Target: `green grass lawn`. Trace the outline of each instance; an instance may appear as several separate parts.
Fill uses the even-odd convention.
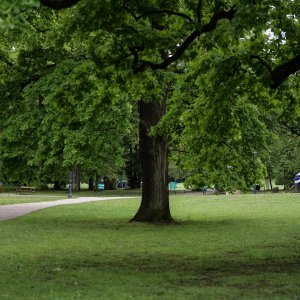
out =
[[[14,192],[8,193],[0,193],[0,206],[8,204],[25,203],[52,201],[62,199],[68,199],[68,191],[50,191],[38,191],[34,193],[26,192],[28,193],[18,194]],[[80,192],[73,192],[72,198],[87,197],[122,197],[141,196],[141,190],[137,190],[110,190],[99,192],[90,191],[84,190]]]
[[[191,196],[179,195],[171,198],[172,215],[178,222],[173,225],[159,225],[128,223],[138,208],[139,200],[127,199],[67,206],[60,206],[44,210],[13,220],[0,222],[0,299],[171,299],[300,299],[300,194],[275,194],[259,195],[224,196]]]
[[[38,202],[53,201],[61,199],[68,198],[64,195],[65,196],[53,195],[45,195],[41,194],[29,195],[3,195],[0,194],[0,206],[3,205],[21,203],[29,203]]]

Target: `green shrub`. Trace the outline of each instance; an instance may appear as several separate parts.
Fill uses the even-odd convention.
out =
[[[38,186],[38,190],[42,191],[46,191],[49,190],[48,185],[47,184],[43,184],[43,185]]]

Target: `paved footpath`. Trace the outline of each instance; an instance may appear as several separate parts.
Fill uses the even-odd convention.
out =
[[[17,218],[18,216],[22,216],[38,210],[44,209],[50,207],[61,205],[66,205],[82,203],[88,202],[103,201],[108,200],[119,199],[138,198],[136,197],[81,197],[76,199],[68,199],[52,201],[44,202],[29,203],[19,204],[4,205],[0,205],[0,221],[2,221]]]

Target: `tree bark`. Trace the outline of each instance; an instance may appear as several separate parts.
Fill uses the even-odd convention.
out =
[[[80,192],[80,188],[81,176],[81,170],[79,165],[76,165],[75,170],[75,190],[76,192]]]
[[[272,184],[272,179],[270,175],[269,175],[270,189],[272,190],[273,189]]]
[[[94,180],[91,176],[89,179],[89,188],[88,189],[89,191],[93,191],[94,189]]]
[[[128,180],[128,186],[132,189],[136,189],[141,187],[141,180],[140,167],[140,163],[139,150],[137,145],[133,146],[129,144],[129,149],[128,160],[126,166],[125,173]]]
[[[149,130],[159,122],[166,111],[166,99],[161,102],[152,102],[148,103],[141,101],[140,104],[140,155],[142,176],[143,184],[141,205],[138,211],[131,221],[140,222],[172,222],[173,220],[170,214],[167,169],[167,135],[155,136],[149,136]]]
[[[61,188],[60,182],[58,181],[54,181],[54,185],[53,189],[56,190],[60,190]]]
[[[40,0],[40,2],[41,4],[46,6],[50,8],[57,9],[62,9],[70,7],[74,5],[81,0]]]
[[[271,88],[278,88],[290,75],[294,74],[298,71],[300,70],[300,53],[293,58],[289,61],[280,65],[273,70],[271,71],[272,81]]]

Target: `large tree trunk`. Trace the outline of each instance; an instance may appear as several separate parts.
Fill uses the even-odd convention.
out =
[[[142,176],[143,184],[141,205],[138,211],[131,221],[146,222],[170,222],[173,220],[170,213],[167,171],[167,136],[149,136],[149,129],[155,125],[160,121],[166,110],[166,102],[165,100],[160,103],[156,102],[146,103],[142,101],[140,103],[140,153]]]

